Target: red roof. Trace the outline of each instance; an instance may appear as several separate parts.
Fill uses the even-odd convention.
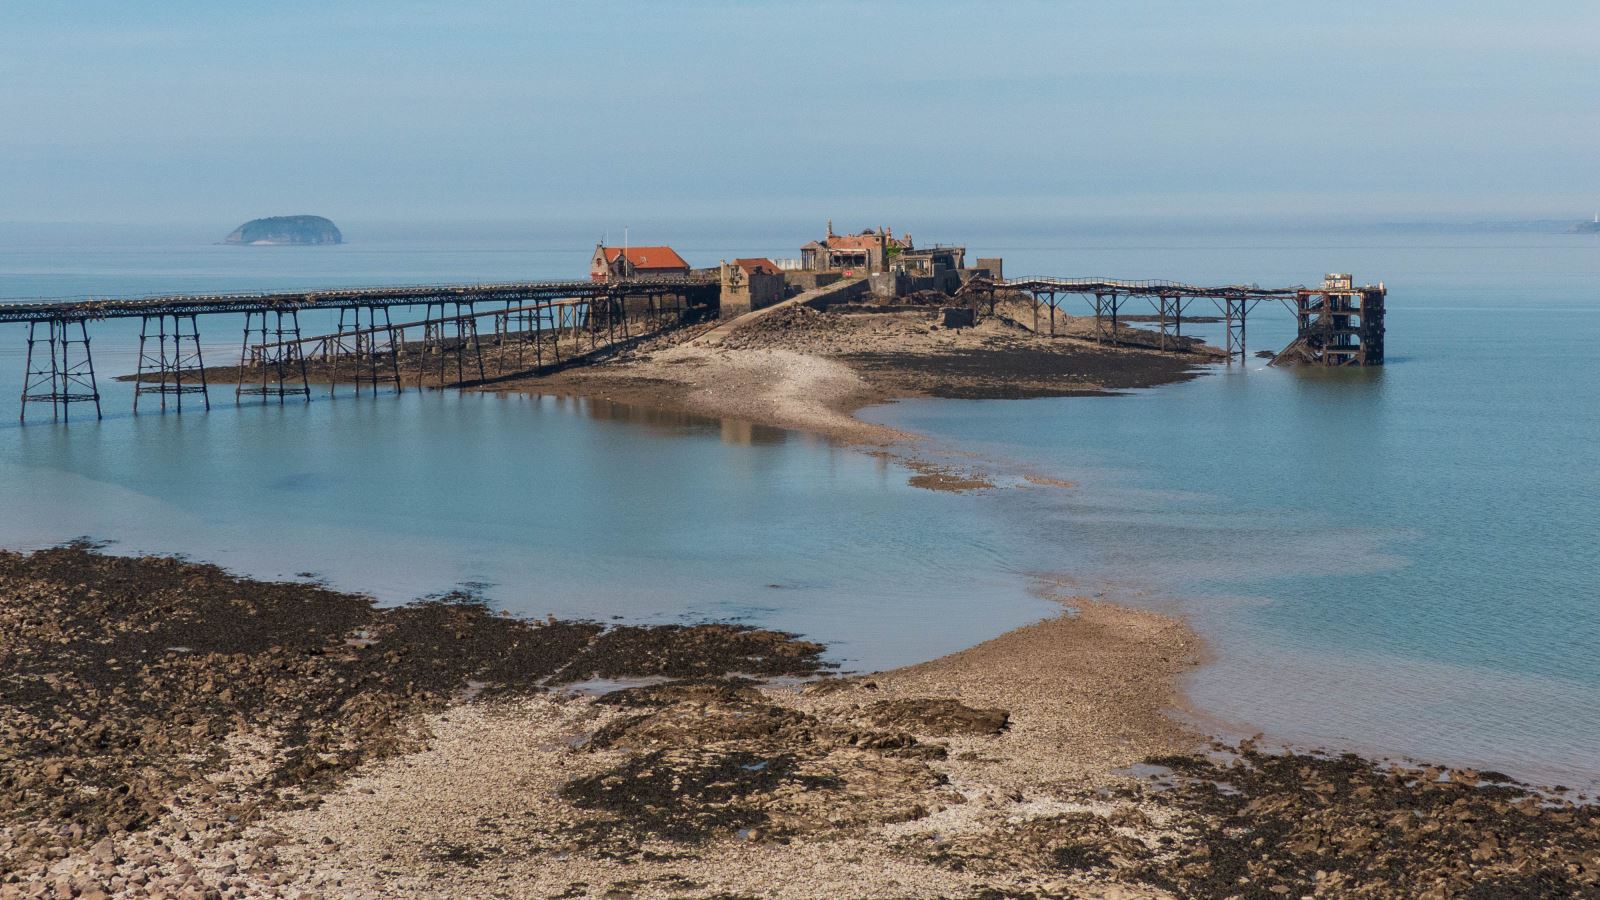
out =
[[[635,271],[662,270],[688,270],[690,265],[669,246],[655,246],[653,247],[626,247],[626,258]],[[607,264],[615,263],[624,252],[624,248],[614,247],[603,247]]]
[[[738,266],[748,273],[753,274],[766,274],[777,275],[782,273],[779,267],[768,258],[740,258],[733,261],[734,265]]]

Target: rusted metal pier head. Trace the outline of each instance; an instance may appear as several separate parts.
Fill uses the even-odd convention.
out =
[[[1349,273],[1328,274],[1319,288],[1298,290],[1291,306],[1297,318],[1298,331],[1296,340],[1273,361],[1280,362],[1325,366],[1376,366],[1384,363],[1385,306],[1386,288],[1384,284],[1357,286]]]

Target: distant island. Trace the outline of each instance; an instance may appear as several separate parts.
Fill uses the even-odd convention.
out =
[[[1600,216],[1598,216],[1592,221],[1585,221],[1577,223],[1570,231],[1573,233],[1579,233],[1600,234]]]
[[[342,234],[335,224],[327,218],[311,215],[295,215],[253,219],[240,226],[227,236],[224,243],[250,245],[318,245],[342,243]]]

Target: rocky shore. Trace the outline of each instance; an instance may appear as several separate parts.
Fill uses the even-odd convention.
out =
[[[1073,613],[927,664],[870,676],[828,677],[819,646],[783,634],[721,625],[641,627],[509,619],[464,596],[387,609],[313,583],[259,583],[178,559],[114,557],[76,546],[0,559],[0,897],[220,896],[743,897],[887,896],[894,897],[1505,897],[1594,896],[1600,893],[1600,813],[1493,773],[1387,767],[1351,756],[1279,755],[1206,743],[1165,716],[1181,673],[1198,659],[1198,644],[1179,622],[1075,599]]]

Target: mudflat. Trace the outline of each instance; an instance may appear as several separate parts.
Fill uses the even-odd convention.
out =
[[[0,556],[0,896],[962,897],[1037,896],[1569,896],[1600,890],[1600,811],[1488,772],[1385,767],[1355,757],[1274,754],[1208,743],[1164,715],[1201,647],[1182,624],[1160,616],[1073,599],[1071,613],[932,662],[882,674],[829,677],[818,645],[773,632],[719,625],[640,627],[509,619],[459,596],[388,609],[311,583],[260,583],[179,559],[111,557],[83,547]]]

